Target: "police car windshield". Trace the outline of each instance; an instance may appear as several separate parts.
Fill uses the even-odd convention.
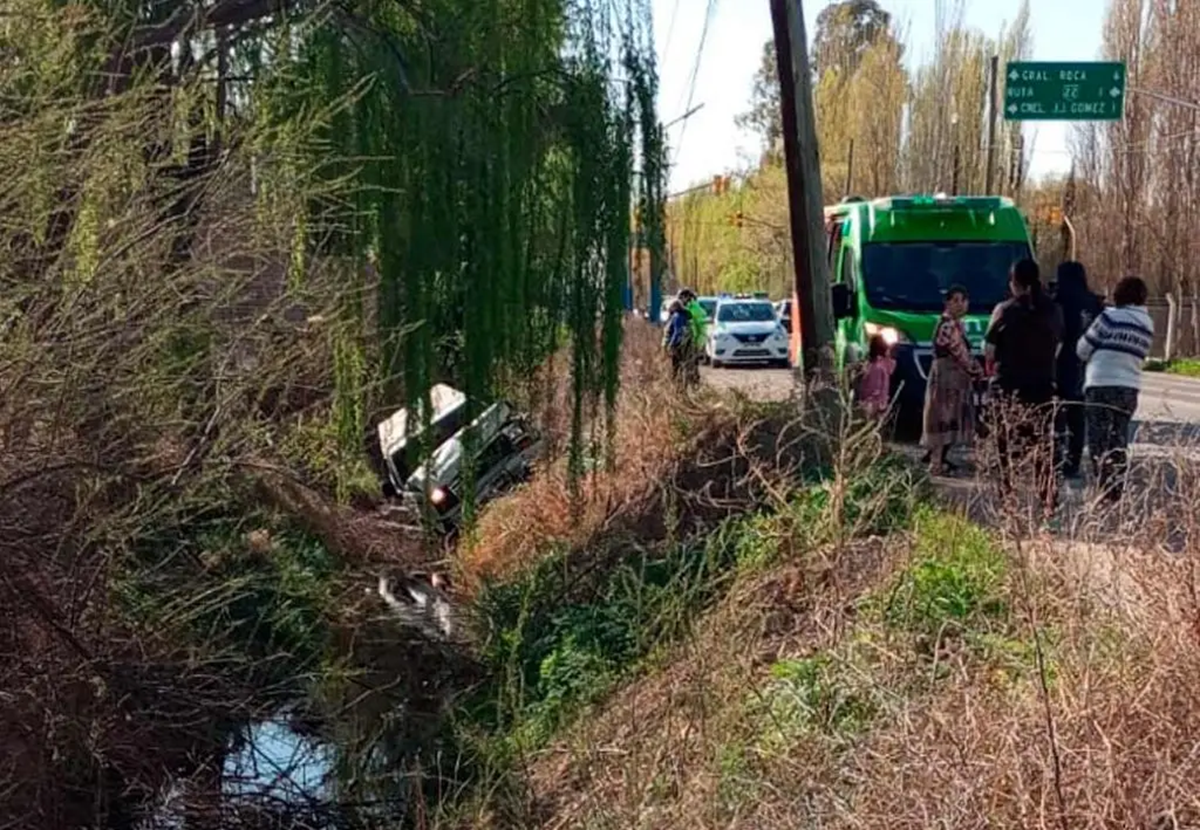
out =
[[[767,322],[775,319],[775,311],[770,302],[762,301],[753,301],[751,302],[724,302],[719,305],[717,311],[717,321],[722,322],[738,323],[745,322]]]

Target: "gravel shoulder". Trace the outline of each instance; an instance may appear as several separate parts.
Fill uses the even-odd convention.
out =
[[[1087,480],[1064,482],[1060,495],[1062,503],[1053,534],[1108,541],[1116,539],[1132,542],[1131,534],[1153,536],[1137,541],[1161,549],[1178,551],[1186,547],[1192,535],[1200,536],[1200,528],[1192,529],[1200,487],[1197,462],[1200,458],[1200,380],[1147,372],[1138,410],[1131,452],[1131,484],[1122,503],[1115,507],[1096,504],[1095,494]],[[976,469],[973,451],[957,454],[963,470],[954,477],[936,477],[935,484],[946,499],[961,505],[976,519],[995,526],[1003,515],[1012,515],[1013,505],[1000,505],[993,477]],[[703,378],[710,386],[761,401],[784,401],[795,392],[794,374],[788,370],[749,368],[703,368]],[[893,448],[917,461],[923,451],[913,443],[894,443]],[[1031,503],[1028,510],[1030,523],[1035,512]],[[1018,512],[1025,513],[1023,502]]]

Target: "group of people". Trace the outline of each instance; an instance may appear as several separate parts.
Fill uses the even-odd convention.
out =
[[[680,384],[689,386],[699,382],[699,365],[704,349],[707,332],[707,315],[693,290],[684,287],[669,305],[663,337],[663,345],[670,358],[673,378]]]
[[[1086,444],[1100,492],[1109,500],[1121,498],[1131,420],[1137,408],[1143,363],[1151,348],[1155,328],[1146,307],[1148,286],[1138,277],[1125,277],[1115,286],[1110,307],[1088,288],[1086,271],[1079,262],[1064,262],[1059,268],[1054,292],[1045,291],[1037,263],[1027,258],[1014,264],[1010,272],[1011,297],[994,308],[987,331],[983,364],[973,356],[962,320],[970,304],[966,289],[956,286],[946,290],[944,310],[933,336],[933,362],[927,378],[922,441],[933,474],[951,471],[950,448],[972,443],[981,426],[995,435],[1003,487],[1011,492],[1017,463],[1029,461],[1047,512],[1055,508],[1059,475],[1070,478],[1079,476]],[[887,345],[879,338],[871,343],[869,361],[859,393],[865,407],[874,414],[886,409],[889,381],[893,366]],[[976,391],[986,379],[993,393],[987,425],[981,424],[975,407]]]

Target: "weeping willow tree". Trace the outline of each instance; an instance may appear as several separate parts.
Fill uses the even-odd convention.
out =
[[[459,384],[473,403],[495,396],[500,377],[523,376],[569,339],[574,391],[573,469],[581,464],[580,440],[589,405],[615,405],[623,285],[627,280],[630,200],[639,200],[653,262],[662,271],[663,149],[654,103],[657,91],[648,0],[403,0],[395,3],[232,0],[92,0],[126,35],[106,63],[109,91],[144,73],[157,74],[166,90],[184,78],[210,79],[209,94],[189,101],[182,113],[190,138],[160,151],[180,153],[183,168],[213,166],[247,121],[307,131],[313,113],[343,101],[309,158],[260,154],[253,181],[259,200],[292,205],[294,244],[288,268],[290,286],[297,289],[312,271],[336,263],[354,274],[333,331],[336,384],[334,419],[345,450],[357,452],[371,410],[417,402],[437,380]],[[302,198],[313,175],[327,179],[323,199]],[[190,243],[185,229],[175,248],[185,257]]]
[[[572,469],[581,468],[581,438],[588,408],[602,398],[610,410],[615,403],[634,158],[641,157],[643,215],[655,218],[662,214],[662,142],[654,108],[656,84],[646,1],[626,0],[618,11],[611,2],[548,0],[442,0],[430,3],[319,10],[281,25],[265,40],[239,51],[294,57],[294,65],[248,93],[247,106],[300,120],[316,101],[347,99],[328,131],[326,152],[340,162],[321,168],[330,179],[347,183],[339,198],[295,206],[299,249],[293,265],[296,280],[323,256],[355,261],[366,290],[344,309],[336,417],[347,444],[355,444],[365,425],[363,393],[376,380],[382,402],[414,404],[440,379],[460,384],[472,402],[493,398],[502,369],[524,375],[570,338],[574,395]],[[651,244],[662,250],[661,220],[649,222]]]

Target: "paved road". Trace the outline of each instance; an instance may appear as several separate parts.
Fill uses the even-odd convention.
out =
[[[705,382],[719,389],[737,392],[753,400],[764,401],[784,400],[792,394],[794,386],[794,372],[789,369],[759,368],[755,367],[714,369],[706,366],[702,368],[702,377]]]
[[[1200,380],[1161,373],[1145,373],[1136,420],[1135,444],[1162,447],[1180,447],[1195,443],[1200,450]],[[783,400],[792,394],[794,380],[792,370],[757,368],[731,368],[713,369],[706,367],[701,371],[706,382],[718,388],[737,392],[755,400]]]
[[[1106,510],[1098,519],[1106,538],[1126,532],[1158,534],[1157,544],[1177,550],[1187,544],[1188,527],[1200,512],[1200,448],[1200,380],[1157,373],[1146,373],[1135,424],[1132,452],[1134,482],[1119,510]],[[786,370],[762,369],[703,369],[706,382],[718,388],[733,390],[757,400],[784,400],[793,392],[793,374]],[[997,513],[989,481],[971,474],[969,461],[966,475],[936,481],[945,494],[973,505],[983,512]],[[1096,510],[1090,509],[1091,499],[1085,483],[1072,483],[1065,488],[1065,510],[1071,522],[1097,522]],[[916,458],[920,449],[909,443],[895,448]],[[1200,542],[1200,521],[1194,532]]]
[[[1134,444],[1147,450],[1151,448],[1185,450],[1190,454],[1200,448],[1200,380],[1160,373],[1145,373],[1142,392],[1140,396]]]

